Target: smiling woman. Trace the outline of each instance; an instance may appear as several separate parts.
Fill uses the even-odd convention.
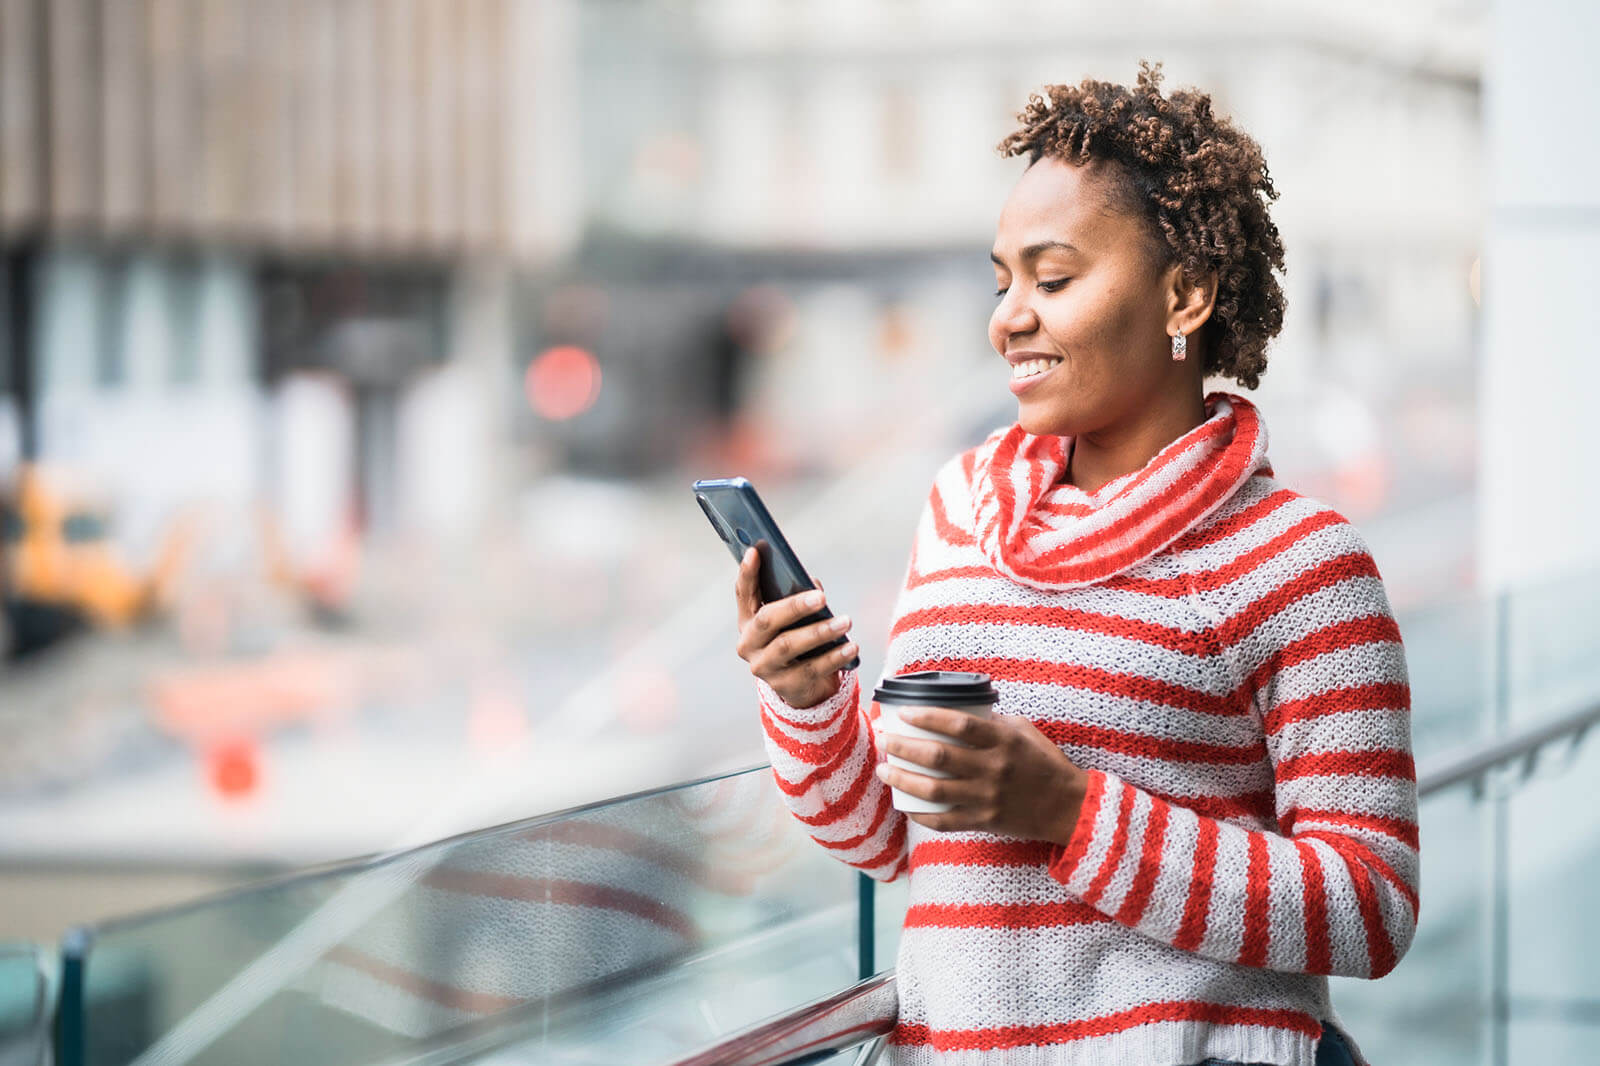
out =
[[[945,740],[877,733],[878,711],[848,664],[857,647],[800,658],[838,634],[826,624],[784,631],[815,605],[760,601],[754,552],[738,575],[739,652],[756,678],[769,754],[785,801],[824,849],[883,881],[909,874],[911,898],[898,960],[900,1007],[893,1062],[1033,1066],[1339,1064],[1363,1061],[1332,1010],[1327,974],[1380,978],[1400,961],[1416,928],[1419,860],[1406,661],[1380,577],[1358,533],[1336,513],[1273,479],[1262,416],[1242,397],[1202,391],[1208,373],[1256,386],[1283,313],[1281,241],[1267,211],[1275,192],[1256,142],[1213,113],[1204,93],[1161,94],[1159,71],[1145,66],[1131,88],[1092,80],[1035,94],[1000,150],[1029,160],[1000,213],[992,253],[998,292],[988,338],[1009,366],[1018,419],[940,469],[923,511],[888,641],[884,675],[947,670],[988,675],[1000,699],[988,720],[940,707],[898,708],[900,720]],[[891,789],[950,809],[918,814],[892,808]]]

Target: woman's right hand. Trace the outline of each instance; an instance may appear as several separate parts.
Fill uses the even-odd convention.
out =
[[[735,587],[739,626],[738,655],[750,665],[751,674],[769,684],[786,703],[798,709],[817,705],[838,692],[839,672],[859,651],[853,641],[809,659],[797,660],[797,656],[832,640],[850,628],[850,618],[841,615],[786,632],[784,627],[820,609],[826,601],[820,588],[762,605],[758,584],[759,554],[754,548],[748,548],[740,563]]]

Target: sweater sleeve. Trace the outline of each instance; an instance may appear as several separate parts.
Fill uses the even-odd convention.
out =
[[[890,790],[873,772],[879,760],[868,711],[861,706],[857,670],[842,671],[837,693],[817,706],[801,709],[787,705],[769,685],[757,678],[765,745],[783,801],[816,842],[840,860],[881,881],[892,881],[908,869],[906,816],[892,807]]]
[[[1263,742],[1274,774],[1275,830],[1258,830],[1203,815],[1100,770],[1089,770],[1088,792],[1072,839],[1052,855],[1051,873],[1080,898],[1117,921],[1160,941],[1222,961],[1283,971],[1377,978],[1392,970],[1409,946],[1417,923],[1419,862],[1415,773],[1410,744],[1410,698],[1403,648],[1376,567],[1353,528],[1342,524],[1330,551],[1302,571],[1250,599],[1219,625],[1219,640],[1239,661],[1262,722]]]

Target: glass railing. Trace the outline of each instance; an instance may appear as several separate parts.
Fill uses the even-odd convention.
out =
[[[384,1062],[607,1063],[667,1061],[762,1018],[845,987],[862,976],[860,894],[857,876],[813,847],[781,805],[767,770],[756,769],[525,822],[72,933],[63,954],[60,1066],[154,1063],[349,1065]]]
[[[1423,844],[1421,920],[1411,949],[1396,970],[1380,982],[1334,979],[1333,1005],[1371,1061],[1419,1066],[1591,1061],[1600,1035],[1600,909],[1592,905],[1600,881],[1600,810],[1593,798],[1600,771],[1600,737],[1567,730],[1526,755],[1445,783],[1421,798],[1418,827]],[[1488,601],[1467,600],[1401,615],[1413,691],[1413,742],[1422,778],[1435,768],[1466,765],[1472,752],[1490,752],[1500,738],[1533,732],[1600,701],[1600,574],[1587,574]],[[876,915],[878,959],[893,964],[905,902],[904,883],[879,888]]]
[[[731,1037],[739,1047],[793,1038],[796,1012],[893,963],[907,886],[878,886],[830,859],[784,810],[767,770],[758,768],[477,833],[71,934],[61,956],[58,1063],[69,1066],[121,1063],[632,1063],[712,1062]],[[1490,767],[1441,777],[1440,767],[1471,767],[1508,738],[1529,737],[1600,698],[1600,577],[1486,604],[1461,605],[1400,619],[1411,662],[1416,746],[1422,779],[1436,781],[1421,802],[1423,920],[1402,965],[1382,982],[1334,981],[1334,1007],[1371,1060],[1416,1064],[1584,1061],[1600,1029],[1600,918],[1590,903],[1600,871],[1600,818],[1591,801],[1600,748],[1570,728]],[[852,1062],[858,1056],[818,1047],[805,1061]]]
[[[1382,982],[1334,981],[1334,1005],[1373,1061],[1432,1064],[1590,1061],[1600,1028],[1600,921],[1587,904],[1600,871],[1600,811],[1592,802],[1600,746],[1570,730],[1484,772],[1442,779],[1445,766],[1472,768],[1472,753],[1487,757],[1507,736],[1528,735],[1600,702],[1600,574],[1590,572],[1491,600],[1448,606],[1400,619],[1412,674],[1414,741],[1422,784],[1438,780],[1422,797],[1419,824],[1423,850],[1420,921],[1410,953]]]
[[[38,1066],[48,1061],[49,1029],[52,1002],[49,960],[40,948],[26,944],[0,944],[0,1066]]]

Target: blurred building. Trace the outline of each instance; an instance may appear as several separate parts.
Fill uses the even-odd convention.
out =
[[[565,3],[389,3],[382,0],[307,0],[267,5],[241,0],[5,0],[0,6],[0,241],[3,246],[0,466],[26,457],[72,470],[107,494],[135,551],[178,504],[201,498],[241,510],[267,499],[301,540],[350,520],[379,528],[399,517],[484,508],[489,487],[480,473],[475,497],[441,507],[423,498],[438,479],[397,467],[401,456],[445,451],[487,454],[474,429],[504,422],[509,406],[493,394],[513,364],[508,329],[511,267],[545,262],[570,246],[578,219],[569,142],[573,26]],[[449,397],[465,389],[483,401],[473,412]],[[455,418],[407,418],[419,404]],[[448,438],[406,442],[408,430]]]
[[[1168,88],[1197,84],[1262,144],[1282,197],[1273,210],[1288,249],[1288,316],[1261,393],[1274,425],[1274,459],[1285,476],[1357,517],[1432,507],[1431,527],[1433,580],[1460,584],[1470,572],[1483,186],[1482,75],[1486,13],[1481,2],[1371,3],[1139,3],[1112,10],[1094,4],[885,0],[799,5],[767,0],[709,0],[687,5],[598,2],[583,6],[582,141],[592,230],[621,244],[592,271],[684,279],[712,260],[735,276],[778,283],[796,305],[788,343],[767,355],[749,383],[749,401],[780,438],[817,448],[873,417],[890,382],[939,390],[989,357],[983,326],[990,310],[987,250],[999,206],[1022,165],[993,151],[1033,89],[1089,76],[1129,82],[1142,58],[1164,62]],[[882,338],[900,338],[913,357],[897,361]],[[797,395],[818,405],[797,418]]]
[[[113,489],[134,543],[185,494],[272,502],[299,536],[349,520],[333,502],[348,499],[362,528],[484,509],[498,494],[495,455],[520,434],[559,440],[569,461],[606,472],[647,469],[692,444],[692,423],[746,405],[797,453],[826,448],[830,433],[868,418],[875,384],[908,380],[901,354],[915,350],[921,377],[944,380],[984,358],[988,235],[1018,163],[992,151],[1032,88],[1088,75],[1127,81],[1141,58],[1165,60],[1169,85],[1200,84],[1263,143],[1285,196],[1276,213],[1290,249],[1290,314],[1267,387],[1291,393],[1317,382],[1360,396],[1405,393],[1413,376],[1469,405],[1476,312],[1469,285],[1478,246],[1482,16],[1474,4],[1346,5],[1336,14],[1309,3],[1136,6],[1114,13],[1082,5],[885,0],[798,6],[773,0],[704,0],[689,4],[559,0],[211,2],[3,0],[0,218],[7,301],[0,464],[24,452],[87,470]],[[529,411],[516,379],[538,350],[561,343],[597,352],[608,385],[586,417],[555,428]],[[777,285],[790,326],[755,352],[726,315],[753,284]],[[424,459],[453,448],[468,488],[445,489]],[[823,398],[818,418],[795,417],[797,391]],[[434,409],[485,414],[466,423],[405,415]],[[456,436],[402,442],[444,423]],[[311,454],[337,457],[317,471],[301,468]]]

